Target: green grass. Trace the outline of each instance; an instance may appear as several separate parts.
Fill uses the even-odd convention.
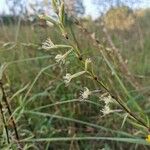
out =
[[[19,25],[2,26],[0,32],[0,64],[6,63],[7,66],[5,72],[3,81],[4,85],[8,84],[9,86],[5,88],[12,112],[16,122],[19,135],[21,139],[21,144],[27,149],[56,149],[84,149],[88,150],[93,149],[100,149],[105,147],[105,149],[149,149],[149,144],[144,140],[148,133],[135,121],[131,118],[126,116],[126,112],[114,113],[103,117],[100,111],[103,107],[103,103],[97,98],[101,95],[98,94],[91,96],[89,100],[83,101],[79,101],[80,92],[85,86],[92,90],[101,88],[95,82],[91,82],[88,78],[82,76],[74,79],[68,87],[66,87],[63,81],[63,76],[68,72],[74,73],[81,71],[82,67],[79,66],[80,61],[76,59],[74,55],[72,55],[66,59],[70,62],[65,65],[59,65],[55,63],[54,57],[60,53],[64,53],[67,49],[54,49],[46,51],[41,48],[41,44],[50,36],[55,44],[66,44],[67,42],[61,35],[56,28],[45,28],[28,26]],[[139,38],[136,34],[137,30],[133,29],[130,31],[119,32],[109,31],[115,43],[120,50],[123,57],[128,59],[128,66],[130,70],[139,82],[141,87],[141,91],[136,91],[127,81],[122,73],[118,68],[116,60],[105,60],[100,52],[86,36],[75,26],[72,27],[84,58],[89,57],[90,56],[95,66],[94,69],[95,72],[111,91],[121,98],[129,107],[134,110],[136,115],[142,116],[145,121],[148,121],[137,110],[137,103],[149,117],[150,107],[149,98],[150,82],[149,78],[150,72],[150,62],[149,64],[150,53],[149,49],[150,47],[149,34],[146,32],[149,30],[147,26],[143,27],[141,24],[141,28],[143,36],[143,48],[141,49],[139,42]],[[9,145],[6,143],[6,134],[1,120],[0,125],[0,149],[7,149]],[[104,36],[99,28],[95,23],[87,23],[88,29],[92,32],[96,31],[97,34],[100,41]],[[12,125],[8,125],[11,137],[14,137],[14,131]],[[12,138],[11,142],[13,149],[17,149]],[[8,113],[4,113],[7,121],[9,118]],[[68,27],[69,35],[71,35],[69,28]],[[127,39],[127,44],[123,43]],[[119,106],[114,106],[114,108],[119,108]],[[3,101],[3,106],[5,106]]]

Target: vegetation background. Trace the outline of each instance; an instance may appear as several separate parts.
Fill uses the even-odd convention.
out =
[[[38,15],[51,10],[51,1],[36,1],[33,5],[29,5],[32,10],[33,14],[29,13],[28,9],[23,1],[12,0],[7,2],[10,15],[2,13],[0,19],[0,65],[1,63],[0,75],[3,74],[2,81],[7,100],[11,109],[11,114],[8,110],[7,105],[3,98],[4,93],[1,88],[0,107],[2,111],[0,117],[0,149],[17,149],[21,149],[60,150],[64,150],[68,149],[73,150],[96,150],[100,149],[109,150],[123,150],[127,149],[148,150],[150,145],[144,141],[148,133],[124,112],[116,112],[103,116],[101,112],[104,104],[97,98],[101,95],[91,96],[86,102],[79,99],[83,87],[87,87],[92,90],[102,90],[95,83],[91,82],[86,78],[82,76],[77,78],[66,87],[63,80],[63,76],[68,72],[76,73],[80,70],[79,60],[74,59],[72,55],[68,58],[65,65],[55,64],[55,55],[64,53],[64,49],[53,50],[47,51],[42,48],[42,44],[49,36],[55,44],[63,44],[67,42],[56,27],[50,24],[46,24],[45,20],[39,19]],[[137,1],[132,1],[128,7],[124,1],[93,1],[98,8],[101,7],[105,10],[105,7],[109,5],[109,9],[106,11],[99,12],[100,16],[94,20],[89,16],[84,15],[85,9],[82,1],[78,0],[65,0],[65,6],[68,17],[67,25],[67,30],[72,41],[75,41],[82,53],[83,57],[90,57],[95,65],[95,71],[111,91],[123,99],[126,104],[132,109],[137,116],[142,116],[137,109],[137,104],[141,107],[144,113],[148,116],[150,115],[150,32],[150,8],[145,8],[133,9],[132,5],[143,2]],[[104,45],[109,47],[107,57],[114,68],[120,80],[116,79],[113,71],[109,69],[99,51],[90,38],[90,36],[99,40]],[[80,27],[71,21],[76,17],[84,27],[89,31],[90,35],[87,35],[86,32],[82,32]],[[16,144],[16,137],[13,123],[10,116],[13,116],[21,142]],[[7,125],[9,137],[9,143],[7,137],[5,125]],[[150,118],[148,117],[145,119],[148,124]],[[50,11],[53,17],[55,12]],[[120,109],[117,105],[113,107]]]

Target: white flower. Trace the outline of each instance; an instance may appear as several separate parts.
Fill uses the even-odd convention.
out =
[[[103,96],[102,94],[100,98],[103,102],[104,101],[105,104],[104,108],[100,111],[105,115],[106,115],[114,112],[118,110],[111,110],[109,104],[110,106],[110,103],[114,102],[113,99],[110,94],[106,93],[103,94]]]
[[[57,63],[61,63],[61,61],[64,65],[65,61],[65,60],[68,55],[72,50],[69,50],[69,51],[64,54],[65,55],[59,54],[58,53],[55,57],[55,59]]]
[[[113,102],[112,98],[109,94],[108,96],[103,98],[103,100],[105,103],[107,105],[112,102]]]
[[[52,42],[50,38],[49,38],[42,44],[42,48],[48,50],[54,46],[54,43]]]
[[[113,97],[112,99],[111,95],[106,96],[107,93],[103,94],[100,98],[103,102],[104,100],[104,102],[107,106],[108,104],[113,102]]]
[[[103,109],[100,111],[102,112],[104,116],[109,114],[112,113],[117,112],[121,112],[123,110],[119,109],[111,110],[109,106],[110,105],[105,105]]]
[[[93,93],[86,87],[84,87],[84,91],[82,92],[81,93],[81,98],[84,100],[88,99],[88,97]]]
[[[65,62],[64,58],[62,54],[57,54],[55,57],[56,62],[58,63],[62,61],[62,63],[66,63]]]
[[[109,105],[105,105],[103,109],[100,111],[104,114],[102,115],[107,115],[113,112],[110,108]]]
[[[87,71],[83,71],[76,73],[72,75],[69,73],[66,74],[63,78],[66,85],[68,85],[72,79],[81,75],[85,73]]]
[[[69,73],[67,73],[66,76],[63,77],[65,84],[68,85],[72,79],[72,75]]]

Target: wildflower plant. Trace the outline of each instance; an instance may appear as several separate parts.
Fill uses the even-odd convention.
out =
[[[67,87],[72,82],[74,78],[82,77],[86,78],[91,82],[92,82],[98,86],[106,95],[105,94],[100,96],[100,100],[104,101],[103,107],[100,111],[102,112],[104,116],[105,116],[111,113],[120,113],[120,110],[116,109],[111,109],[110,103],[111,104],[116,105],[117,109],[119,107],[121,110],[128,114],[132,123],[133,124],[137,126],[143,130],[144,134],[149,134],[150,130],[150,125],[149,127],[147,116],[143,112],[139,105],[133,100],[136,105],[138,110],[139,110],[139,113],[136,113],[129,108],[125,101],[109,89],[109,88],[101,78],[100,74],[97,74],[94,70],[97,66],[93,63],[91,58],[89,55],[88,57],[83,55],[83,51],[78,47],[76,41],[74,41],[70,38],[70,34],[72,34],[67,31],[66,22],[67,20],[65,12],[65,7],[63,1],[52,0],[53,7],[57,17],[55,20],[48,16],[41,16],[47,21],[49,21],[57,27],[59,31],[62,35],[64,37],[65,43],[64,45],[55,44],[49,39],[45,42],[43,44],[42,48],[47,50],[63,48],[68,49],[64,54],[57,54],[55,57],[55,61],[58,63],[65,64],[66,59],[71,55],[69,55],[71,52],[78,61],[78,64],[80,71],[75,72],[73,73],[69,73],[67,72],[63,77],[64,82]],[[98,47],[99,51],[100,51],[105,63],[110,69],[113,74],[125,92],[128,97],[131,98],[129,94],[126,91],[126,89],[122,83],[113,66],[109,60],[106,54],[106,52],[109,50],[110,52],[110,48],[105,47],[105,46],[99,43],[93,34],[90,35],[88,31],[84,28],[83,27],[84,32],[88,33],[89,37],[93,40],[93,45],[97,47]],[[85,87],[83,91],[80,93],[80,97],[82,100],[86,100],[90,98],[90,96],[94,94],[94,92],[93,92],[86,87]],[[147,136],[149,137],[145,140],[149,142],[150,140],[149,136]],[[77,20],[77,25],[79,25],[78,21]],[[82,28],[81,25],[80,28]]]

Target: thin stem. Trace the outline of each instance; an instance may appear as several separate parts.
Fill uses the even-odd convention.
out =
[[[8,112],[10,116],[10,118],[14,128],[15,134],[17,141],[19,141],[19,137],[16,124],[12,115],[12,114],[8,101],[4,90],[2,81],[0,79],[0,87],[2,91],[2,98],[4,101],[6,105]]]
[[[2,119],[6,133],[7,141],[8,144],[10,144],[9,136],[8,129],[4,115],[3,110],[2,104],[0,102],[0,110],[2,118]]]

